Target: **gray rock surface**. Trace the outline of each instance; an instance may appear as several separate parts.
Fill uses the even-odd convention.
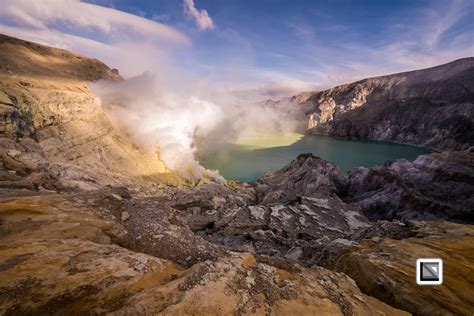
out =
[[[338,168],[333,164],[311,155],[301,155],[283,169],[267,174],[254,183],[250,183],[245,187],[241,186],[233,189],[213,184],[178,191],[168,199],[164,198],[160,203],[180,211],[191,230],[208,241],[236,251],[246,251],[261,255],[274,256],[284,259],[312,262],[313,251],[323,238],[330,240],[347,238],[355,232],[370,226],[369,221],[352,207],[344,203],[337,195],[337,187],[343,183],[343,179]],[[216,204],[214,196],[219,196],[226,202]],[[350,246],[349,242],[341,245]]]
[[[474,223],[474,153],[471,149],[466,151],[435,153],[420,156],[413,162],[402,160],[393,161],[369,169],[365,168],[358,168],[349,172],[345,187],[341,190],[344,201],[354,207],[372,220],[382,219],[391,220],[396,219],[400,220],[417,219],[424,220],[447,219],[467,223]]]
[[[343,138],[358,139],[368,139],[418,145],[437,150],[462,150],[474,145],[474,57],[469,57],[431,68],[366,79],[352,83],[338,86],[324,91],[297,95],[288,100],[298,104],[306,115],[306,124],[310,133],[325,134]]]

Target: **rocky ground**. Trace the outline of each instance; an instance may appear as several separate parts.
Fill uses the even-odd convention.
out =
[[[285,314],[296,311],[306,314],[401,314],[403,310],[421,315],[446,314],[468,314],[474,307],[473,277],[471,268],[474,263],[474,227],[470,225],[441,221],[424,221],[409,219],[371,221],[360,212],[358,204],[345,203],[339,196],[351,181],[350,176],[343,176],[334,165],[311,155],[301,155],[284,169],[266,175],[255,183],[227,185],[211,184],[172,191],[159,197],[136,197],[123,187],[63,193],[21,189],[2,189],[0,201],[0,307],[3,314],[86,312],[93,313],[234,314]],[[415,262],[418,257],[442,257],[446,268],[444,285],[435,288],[437,295],[422,290],[415,282]]]
[[[118,73],[99,62],[67,52],[0,36],[1,77],[0,174],[0,315],[49,314],[278,315],[401,315],[411,313],[421,315],[470,315],[474,309],[473,241],[474,151],[469,149],[424,155],[413,162],[397,160],[372,168],[358,168],[345,175],[334,164],[308,154],[302,155],[280,170],[266,174],[254,183],[187,183],[167,170],[156,155],[143,152],[117,131],[100,108],[100,102],[90,91],[85,80],[99,79],[120,80]],[[445,261],[444,285],[420,288],[415,281],[415,262],[418,257],[439,257]],[[62,60],[65,68],[51,67]],[[18,51],[20,58],[13,60],[12,51]]]
[[[272,264],[249,253],[237,253],[210,243],[193,233],[180,218],[178,210],[163,211],[156,200],[154,209],[142,212],[144,204],[150,206],[152,202],[130,199],[120,190],[111,189],[84,193],[57,194],[52,193],[1,199],[0,256],[0,313],[7,315],[44,314],[101,314],[113,312],[117,314],[160,314],[169,315],[186,314],[199,315],[220,314],[286,314],[296,312],[307,314],[398,314],[402,312],[362,293],[352,279],[343,274],[320,268],[307,268],[301,265]]]

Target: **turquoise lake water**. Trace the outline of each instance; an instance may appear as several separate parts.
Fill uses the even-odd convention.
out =
[[[369,167],[383,163],[389,160],[404,158],[411,161],[419,155],[428,153],[427,149],[412,146],[373,141],[360,141],[336,139],[328,136],[314,135],[306,135],[291,145],[267,148],[233,144],[229,144],[224,148],[208,152],[198,157],[201,164],[208,169],[216,170],[228,180],[253,181],[268,171],[278,170],[302,153],[311,153],[324,159],[334,162],[344,173],[355,167],[362,166]]]

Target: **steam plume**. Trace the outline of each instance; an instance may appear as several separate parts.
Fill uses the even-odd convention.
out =
[[[292,107],[283,106],[278,108],[254,104],[242,104],[233,99],[219,96],[214,99],[198,97],[183,91],[175,92],[161,85],[158,77],[149,73],[144,74],[121,82],[101,82],[92,84],[91,88],[101,99],[104,108],[114,122],[132,138],[136,144],[146,150],[158,151],[160,156],[170,169],[177,172],[192,181],[203,179],[225,180],[215,171],[210,171],[200,166],[195,157],[197,151],[215,146],[219,146],[235,139],[242,135],[256,135],[263,133],[280,131],[284,132],[295,131],[298,127],[298,120],[294,114],[287,110]]]

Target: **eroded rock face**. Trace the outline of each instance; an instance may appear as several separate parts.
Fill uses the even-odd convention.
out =
[[[320,133],[339,137],[355,139],[371,139],[419,145],[438,150],[462,150],[474,145],[474,57],[462,59],[443,65],[432,68],[373,78],[335,87],[321,92],[312,93],[308,98],[306,92],[302,97],[296,96],[292,98],[306,114],[309,133]]]
[[[164,198],[158,203],[179,210],[189,228],[198,235],[211,242],[232,250],[250,252],[256,255],[277,257],[282,260],[297,261],[309,264],[328,264],[333,258],[329,256],[321,256],[323,249],[332,248],[332,253],[338,254],[351,246],[350,236],[359,230],[370,226],[369,221],[352,207],[344,203],[337,195],[337,187],[343,184],[343,179],[338,168],[333,164],[311,155],[301,155],[282,170],[267,174],[254,183],[232,189],[213,184],[178,191],[169,198]]]
[[[353,206],[372,220],[383,219],[397,219],[401,220],[414,219],[428,220],[441,219],[448,219],[468,223],[474,223],[474,152],[469,150],[465,151],[437,153],[419,156],[414,162],[399,160],[388,162],[384,165],[371,168],[356,168],[349,173],[344,192],[344,201]]]
[[[472,262],[474,262],[474,227],[470,225],[461,225],[442,221],[441,222],[412,223],[417,226],[418,236],[399,240],[389,239],[365,240],[352,248],[350,252],[339,259],[335,266],[336,270],[343,271],[354,279],[364,292],[374,296],[394,306],[398,306],[417,315],[469,315],[474,309],[474,295]],[[443,284],[432,289],[422,288],[416,284],[416,262],[417,258],[442,258],[444,266]]]
[[[100,99],[92,93],[88,86],[88,81],[103,80],[122,80],[117,71],[109,68],[102,62],[69,52],[0,35],[0,186],[18,187],[25,185],[14,176],[19,175],[23,181],[27,179],[36,189],[67,190],[71,189],[92,190],[98,189],[106,185],[126,185],[139,191],[157,190],[166,183],[179,183],[179,178],[169,172],[156,153],[146,153],[137,148],[124,134],[116,130],[102,109]]]

